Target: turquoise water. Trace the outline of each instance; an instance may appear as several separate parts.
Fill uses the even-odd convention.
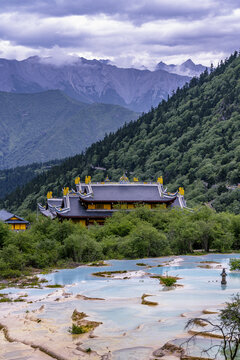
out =
[[[82,266],[75,269],[61,270],[44,276],[50,283],[65,285],[65,291],[74,295],[79,294],[91,297],[98,297],[106,300],[81,300],[74,298],[65,302],[41,301],[45,306],[45,310],[39,317],[53,320],[60,325],[62,332],[67,332],[67,324],[70,324],[73,308],[84,312],[89,315],[88,320],[100,321],[104,323],[93,332],[98,337],[89,339],[84,343],[84,347],[93,349],[102,354],[111,351],[113,360],[131,359],[135,360],[148,359],[154,348],[158,348],[168,341],[184,335],[184,327],[188,318],[201,315],[201,310],[215,307],[222,308],[225,301],[229,300],[231,296],[240,290],[240,273],[229,273],[229,258],[240,258],[240,254],[215,254],[204,256],[186,256],[131,260],[108,260],[109,266],[99,267]],[[161,274],[181,277],[178,283],[184,286],[166,291],[157,279],[150,278],[149,274]],[[116,271],[119,270],[137,271],[134,277],[127,279],[110,279],[93,276],[92,273],[102,271]],[[25,289],[21,291],[36,299],[40,299],[47,294],[52,293],[57,289],[48,289]],[[141,304],[141,297],[144,293],[152,295],[148,300],[158,302],[158,306],[151,307]],[[221,284],[221,276],[222,266],[227,268],[227,286],[223,288]],[[216,268],[207,269],[198,267],[203,265],[201,261],[215,261],[221,264],[213,264]],[[154,267],[136,266],[140,262]],[[36,302],[28,306],[30,310],[36,308]],[[8,289],[13,293],[19,293],[20,289]],[[165,266],[156,267],[161,264]],[[186,314],[186,318],[181,315]]]

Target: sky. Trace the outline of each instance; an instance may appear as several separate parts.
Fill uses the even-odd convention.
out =
[[[70,61],[77,56],[84,57],[88,59],[109,59],[112,63],[122,67],[145,67],[152,69],[160,62],[179,64],[190,58],[195,62],[208,66],[212,63],[216,65],[221,60],[240,48],[240,0],[76,0],[0,0],[0,57],[4,58],[21,60],[30,56],[37,55],[45,57],[49,56],[58,63]]]

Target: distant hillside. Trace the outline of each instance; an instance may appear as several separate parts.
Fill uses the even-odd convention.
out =
[[[103,103],[114,104],[126,107],[137,112],[145,112],[150,110],[151,106],[156,106],[176,89],[183,86],[191,77],[172,74],[162,70],[157,71],[141,70],[130,68],[120,68],[101,61],[77,58],[71,63],[60,65],[54,65],[52,60],[48,58],[43,59],[35,56],[22,61],[2,59],[0,59],[0,91],[4,91],[16,93],[34,93],[54,89],[58,89],[73,98],[86,103]]]
[[[137,119],[138,115],[131,111],[117,105],[101,104],[91,104],[81,103],[68,97],[64,94],[57,90],[54,90],[45,92],[33,94],[16,94],[0,92],[0,169],[24,165],[36,162],[43,162],[54,159],[60,159],[80,152],[97,140],[103,138],[106,133],[115,131],[126,122]]]
[[[21,187],[38,175],[48,171],[54,166],[60,164],[61,160],[54,160],[44,163],[35,163],[28,165],[4,170],[0,170],[0,199],[4,198],[8,194],[18,188],[20,192]]]
[[[205,72],[198,78],[193,78],[190,83],[179,90],[167,101],[163,101],[157,108],[144,115],[137,121],[124,126],[114,134],[110,134],[100,141],[89,147],[85,154],[77,155],[46,173],[37,177],[31,182],[21,189],[21,193],[13,193],[6,198],[10,210],[19,208],[19,212],[27,208],[35,209],[37,201],[43,201],[48,190],[52,190],[54,195],[60,194],[63,185],[74,185],[74,177],[78,175],[83,179],[87,175],[91,175],[94,180],[102,180],[106,174],[112,179],[118,180],[121,174],[126,171],[129,177],[137,176],[143,180],[156,179],[158,175],[163,175],[165,184],[169,184],[169,190],[174,190],[178,185],[185,188],[189,206],[205,202],[219,210],[228,210],[240,214],[240,191],[235,187],[240,178],[240,58],[237,52],[209,74]],[[106,168],[106,171],[93,169],[90,164]],[[232,184],[234,189],[228,189],[228,184]]]

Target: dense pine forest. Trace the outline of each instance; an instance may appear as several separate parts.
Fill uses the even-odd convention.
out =
[[[240,180],[240,55],[236,52],[214,69],[209,72],[205,71],[199,78],[194,78],[181,89],[177,90],[167,101],[162,101],[158,107],[143,115],[136,121],[125,125],[115,133],[109,134],[101,141],[95,143],[87,149],[85,153],[69,158],[59,165],[39,175],[23,187],[7,196],[0,204],[9,210],[23,212],[27,209],[35,209],[38,201],[44,201],[47,191],[52,190],[53,196],[60,195],[62,186],[74,186],[74,179],[78,174],[83,180],[86,175],[91,175],[93,180],[102,182],[107,174],[111,180],[117,180],[125,171],[130,179],[135,176],[142,180],[154,180],[161,175],[171,191],[182,185],[185,189],[189,207],[202,203],[207,203],[218,211],[228,211],[240,214],[240,191],[237,185]],[[95,167],[107,168],[105,170],[93,169]]]
[[[54,160],[49,162],[41,163],[35,163],[28,165],[24,166],[20,166],[15,168],[0,170],[0,187],[1,191],[0,194],[0,198],[4,198],[7,194],[15,190],[17,187],[20,192],[21,187],[38,175],[50,169],[58,164],[60,164],[61,160]]]

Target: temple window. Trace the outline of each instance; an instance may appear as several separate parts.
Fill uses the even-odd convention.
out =
[[[96,209],[104,209],[104,204],[96,204]]]
[[[95,209],[95,204],[88,204],[88,209]]]
[[[135,205],[133,204],[128,204],[127,207],[129,209],[134,209],[135,207]]]
[[[111,204],[104,204],[104,209],[109,210],[111,210]]]
[[[127,209],[128,205],[127,207],[127,204],[121,204],[120,207],[122,209]]]

